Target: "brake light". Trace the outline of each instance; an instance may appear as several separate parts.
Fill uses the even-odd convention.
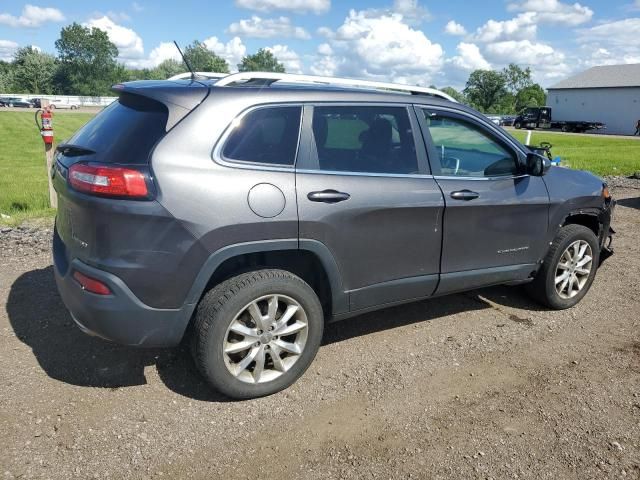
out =
[[[103,295],[107,295],[112,294],[108,286],[102,282],[98,280],[83,274],[78,271],[74,271],[73,277],[80,285],[83,289],[95,294]]]
[[[131,197],[136,198],[147,197],[149,193],[147,186],[145,175],[140,171],[128,168],[86,164],[79,163],[71,166],[69,170],[69,180],[72,187],[81,192],[97,195],[112,196]]]

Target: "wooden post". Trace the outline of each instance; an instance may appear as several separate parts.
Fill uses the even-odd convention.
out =
[[[53,164],[53,158],[55,150],[53,144],[45,144],[46,171],[47,176],[48,180],[50,204],[51,208],[57,209],[57,196],[52,183],[52,179],[51,172]]]
[[[57,209],[57,196],[52,183],[51,171],[53,164],[53,159],[55,150],[54,145],[50,144],[45,144],[45,156],[46,172],[48,180],[49,193],[50,207],[56,209]],[[49,99],[41,99],[41,108],[46,109],[49,105]]]

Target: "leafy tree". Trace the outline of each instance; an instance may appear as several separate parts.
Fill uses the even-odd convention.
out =
[[[489,70],[477,70],[472,72],[467,82],[463,92],[472,105],[483,112],[488,112],[498,107],[504,99],[507,92],[505,77],[500,73]]]
[[[205,44],[196,40],[191,45],[187,46],[184,52],[184,55],[194,71],[203,71],[225,73],[229,73],[229,66],[226,61],[207,48]]]
[[[107,33],[97,28],[88,28],[74,23],[62,29],[60,37],[55,43],[60,63],[57,78],[57,82],[61,91],[68,94],[97,96],[111,94],[110,86],[127,77],[123,67],[117,63],[118,48],[109,40]]]
[[[17,50],[14,55],[13,68],[13,90],[27,93],[40,94],[49,94],[53,93],[54,83],[54,78],[57,67],[57,63],[55,57],[49,54],[43,53],[32,47],[24,47]]]
[[[463,93],[458,91],[452,87],[448,86],[441,89],[440,90],[444,93],[448,94],[449,95],[459,102],[465,104],[467,103],[467,99]]]
[[[274,72],[285,73],[284,65],[278,62],[278,60],[273,53],[269,50],[262,48],[252,55],[248,55],[243,58],[240,64],[237,65],[240,72],[255,71]]]
[[[160,63],[152,72],[153,78],[160,79],[166,79],[174,75],[185,72],[187,70],[183,63],[183,62],[171,59],[167,59]]]
[[[538,84],[534,84],[524,88],[519,91],[516,96],[515,107],[516,111],[518,112],[527,107],[537,107],[544,106],[546,102],[546,94],[543,88]]]
[[[11,63],[0,60],[0,93],[8,93],[12,92],[13,83],[13,77],[14,73],[13,70],[13,66]]]
[[[516,96],[520,90],[532,86],[533,82],[531,78],[531,69],[528,67],[524,69],[515,64],[511,63],[501,71],[505,81],[505,87],[512,95]]]

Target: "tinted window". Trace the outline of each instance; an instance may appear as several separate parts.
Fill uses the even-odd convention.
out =
[[[351,106],[314,107],[313,122],[313,129],[319,169],[327,171],[339,171],[402,174],[418,173],[417,157],[408,113],[405,107]]]
[[[78,131],[67,143],[83,147],[96,152],[95,161],[127,164],[143,164],[148,162],[150,152],[159,139],[166,133],[165,129],[169,113],[163,104],[137,95],[122,94],[119,100],[113,102]]]
[[[301,107],[268,107],[255,110],[242,117],[229,136],[221,154],[228,160],[248,162],[283,165],[293,165],[295,161],[299,134],[301,111]]]
[[[440,164],[442,175],[465,176],[490,176],[513,175],[517,173],[517,163],[514,154],[480,126],[454,117],[424,111],[425,118],[437,153],[437,160]]]

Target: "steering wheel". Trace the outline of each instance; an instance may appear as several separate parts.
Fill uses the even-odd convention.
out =
[[[443,157],[441,163],[442,168],[453,169],[454,171],[453,175],[457,175],[458,172],[460,167],[460,159],[456,158],[457,157],[450,156],[446,155],[448,156]]]

